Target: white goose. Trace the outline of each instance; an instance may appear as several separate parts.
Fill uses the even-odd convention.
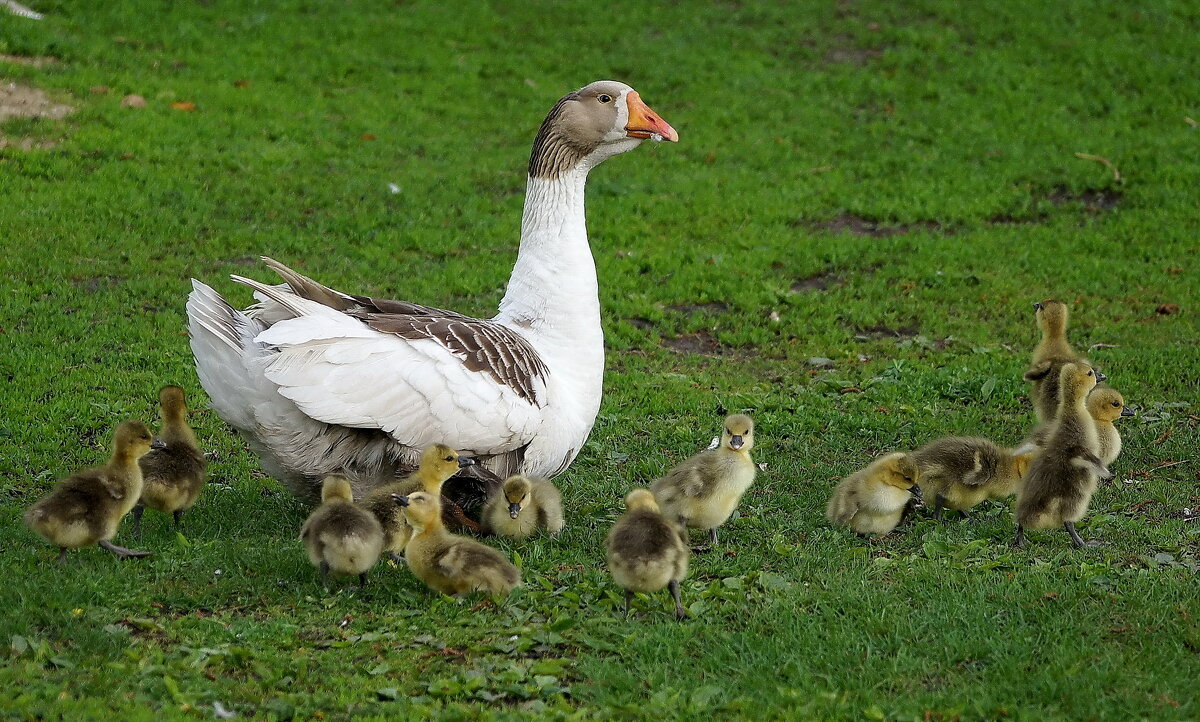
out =
[[[646,139],[677,141],[677,132],[645,105],[635,90],[620,82],[598,81],[562,98],[543,121],[532,148],[518,257],[497,315],[489,321],[406,302],[383,300],[333,291],[268,258],[263,260],[287,282],[275,287],[237,276],[231,278],[254,289],[258,304],[241,313],[208,286],[195,279],[187,305],[191,343],[199,377],[219,416],[247,437],[267,471],[306,496],[315,494],[324,475],[342,473],[354,480],[356,495],[414,465],[424,447],[439,442],[476,457],[484,468],[503,478],[513,474],[548,477],[567,469],[589,435],[601,402],[604,354],[596,272],[586,233],[584,198],[587,173],[604,159],[633,149]]]

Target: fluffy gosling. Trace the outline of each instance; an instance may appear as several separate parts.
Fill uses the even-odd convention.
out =
[[[1069,315],[1068,307],[1059,300],[1046,300],[1035,304],[1037,324],[1042,336],[1032,355],[1031,365],[1024,375],[1024,379],[1034,384],[1030,396],[1039,422],[1047,423],[1053,421],[1059,405],[1059,376],[1063,364],[1080,361],[1087,363],[1069,344],[1066,337]],[[1098,380],[1103,381],[1105,377],[1100,373]]]
[[[944,437],[931,442],[911,454],[919,469],[920,486],[924,495],[934,499],[934,519],[941,519],[943,507],[964,512],[987,499],[1003,499],[1018,493],[1033,456],[1033,452],[1017,454],[1016,450],[1003,448],[988,439],[976,437]]]
[[[193,506],[200,495],[205,479],[206,461],[192,429],[186,419],[188,411],[183,388],[169,385],[162,388],[159,395],[162,424],[157,437],[166,445],[161,449],[153,450],[139,460],[144,480],[140,501],[133,509],[134,535],[140,537],[142,516],[146,507],[173,515],[175,530],[179,529],[183,514]]]
[[[1046,444],[1031,466],[1024,487],[1019,495],[1016,514],[1017,530],[1014,545],[1020,547],[1026,544],[1024,529],[1065,528],[1076,549],[1085,545],[1073,525],[1085,515],[1099,478],[1108,478],[1110,473],[1099,457],[1099,441],[1095,422],[1085,407],[1087,396],[1096,384],[1096,372],[1090,365],[1080,362],[1063,365],[1060,375],[1060,402],[1055,424]]]
[[[610,531],[605,541],[608,567],[618,585],[625,589],[626,598],[625,613],[628,617],[632,598],[635,592],[654,593],[667,586],[675,603],[675,616],[681,620],[687,616],[681,603],[679,584],[686,577],[690,553],[684,529],[661,512],[653,494],[645,488],[630,491],[625,500],[627,510]]]
[[[717,543],[717,528],[726,522],[755,478],[757,469],[749,453],[754,445],[754,424],[750,416],[735,413],[725,420],[719,446],[696,454],[681,463],[651,485],[651,491],[664,515],[678,522],[684,529],[686,540],[688,528],[708,530],[710,544]]]
[[[301,528],[300,535],[312,564],[320,570],[322,585],[327,585],[330,572],[346,576],[358,576],[360,585],[366,585],[369,570],[377,563],[383,549],[384,539],[383,529],[374,515],[354,503],[349,479],[339,475],[330,475],[323,480],[321,505],[311,513]]]
[[[899,524],[910,501],[921,496],[919,484],[920,470],[912,455],[901,452],[893,452],[878,458],[865,468],[843,479],[836,488],[826,510],[826,517],[833,524],[847,526],[860,535],[886,535]]]
[[[417,491],[423,491],[440,497],[443,483],[462,468],[475,464],[474,458],[462,455],[444,444],[434,444],[424,449],[418,469],[407,477],[399,481],[377,487],[370,492],[362,503],[379,520],[384,533],[384,549],[393,560],[398,560],[399,553],[403,551],[413,532],[392,495],[406,496]]]
[[[59,482],[51,492],[28,509],[24,516],[25,523],[35,532],[60,549],[58,562],[65,562],[68,549],[96,544],[122,559],[150,556],[150,552],[131,550],[111,543],[121,520],[136,504],[142,491],[143,479],[138,460],[152,449],[163,448],[162,442],[154,438],[144,423],[128,421],[119,425],[114,434],[112,455],[106,466],[82,470]]]
[[[1118,418],[1134,416],[1135,412],[1125,405],[1123,396],[1116,390],[1110,387],[1097,385],[1087,397],[1086,408],[1096,424],[1100,451],[1098,455],[1105,466],[1110,466],[1119,455],[1123,447],[1122,439],[1114,423]],[[1045,445],[1053,428],[1053,424],[1039,424],[1031,433],[1026,443],[1031,448],[1039,448]]]
[[[561,494],[550,481],[543,479],[532,479],[519,475],[512,475],[504,482],[501,493],[493,496],[485,507],[482,526],[483,532],[515,540],[522,540],[531,536],[539,527],[552,536],[556,536],[564,527]]]
[[[405,548],[405,558],[414,575],[432,589],[447,595],[458,596],[477,591],[485,592],[493,596],[507,596],[520,582],[520,572],[499,551],[469,538],[449,533],[443,525],[440,496],[422,491],[405,496],[393,494],[394,502],[400,506],[413,532]]]

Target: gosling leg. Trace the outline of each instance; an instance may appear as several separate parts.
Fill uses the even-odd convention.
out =
[[[671,580],[668,585],[668,588],[675,602],[675,615],[677,619],[683,621],[686,617],[686,613],[681,603],[679,584],[677,580]]]
[[[61,547],[60,552],[57,558],[57,562],[60,564],[65,564],[67,560],[68,549],[65,547]]]
[[[174,527],[176,532],[180,531],[182,518],[184,513],[184,510],[175,510],[173,513],[174,523]]]
[[[626,590],[625,599],[625,618],[628,619],[630,612],[631,607],[631,603],[633,596],[633,592],[629,590]]]
[[[142,518],[145,508],[140,502],[132,509],[133,522],[134,524],[133,535],[135,539],[141,539],[142,529]]]
[[[1023,526],[1018,524],[1015,538],[1012,545],[1017,548],[1024,548],[1028,543],[1024,533]]]

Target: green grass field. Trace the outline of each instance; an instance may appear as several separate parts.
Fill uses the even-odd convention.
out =
[[[41,22],[0,14],[0,78],[75,109],[63,119],[9,116],[0,122],[0,645],[0,717],[18,719],[213,719],[216,703],[246,719],[452,718],[1061,719],[1198,719],[1200,523],[1197,171],[1200,149],[1195,3],[977,2],[657,3],[77,2],[38,0]],[[680,143],[641,147],[592,173],[588,209],[609,350],[604,404],[589,443],[560,482],[569,518],[563,537],[499,545],[521,562],[526,584],[499,609],[435,597],[403,569],[380,567],[365,590],[322,589],[295,536],[308,509],[262,473],[243,443],[204,405],[188,346],[183,302],[196,276],[244,306],[251,297],[228,273],[272,279],[256,258],[268,254],[336,288],[491,315],[515,258],[529,144],[544,114],[561,95],[599,77],[625,80],[680,133]],[[1037,338],[1031,303],[1052,296],[1072,305],[1071,342],[1102,366],[1140,416],[1120,422],[1126,448],[1079,529],[1109,546],[1075,551],[1062,532],[1033,532],[1029,549],[1011,549],[1012,513],[998,504],[944,525],[921,516],[875,544],[828,526],[822,512],[834,483],[878,454],[958,432],[1015,444],[1034,420],[1021,376]],[[92,548],[57,566],[54,550],[22,525],[20,512],[71,470],[103,462],[112,428],[129,417],[156,422],[157,390],[181,383],[200,408],[191,419],[212,457],[209,486],[178,537],[163,516],[148,514],[141,546],[156,555],[126,564]],[[756,460],[767,464],[714,553],[696,556],[682,594],[692,618],[676,624],[666,594],[637,598],[638,618],[620,617],[621,594],[603,569],[601,543],[629,486],[645,484],[710,441],[728,410],[747,410],[758,422]],[[145,108],[122,107],[127,94],[143,96]]]

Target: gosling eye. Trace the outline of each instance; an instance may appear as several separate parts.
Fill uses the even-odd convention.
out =
[[[1121,403],[1117,401],[1113,401],[1112,404],[1113,407],[1118,408],[1121,406]]]
[[[605,94],[600,94],[597,98],[600,103],[605,104],[611,103],[613,100],[612,96]]]
[[[1093,372],[1089,370],[1087,373],[1088,378],[1089,377],[1093,376]]]
[[[455,458],[452,456],[448,456],[444,458],[444,461],[450,462],[455,461]]]

